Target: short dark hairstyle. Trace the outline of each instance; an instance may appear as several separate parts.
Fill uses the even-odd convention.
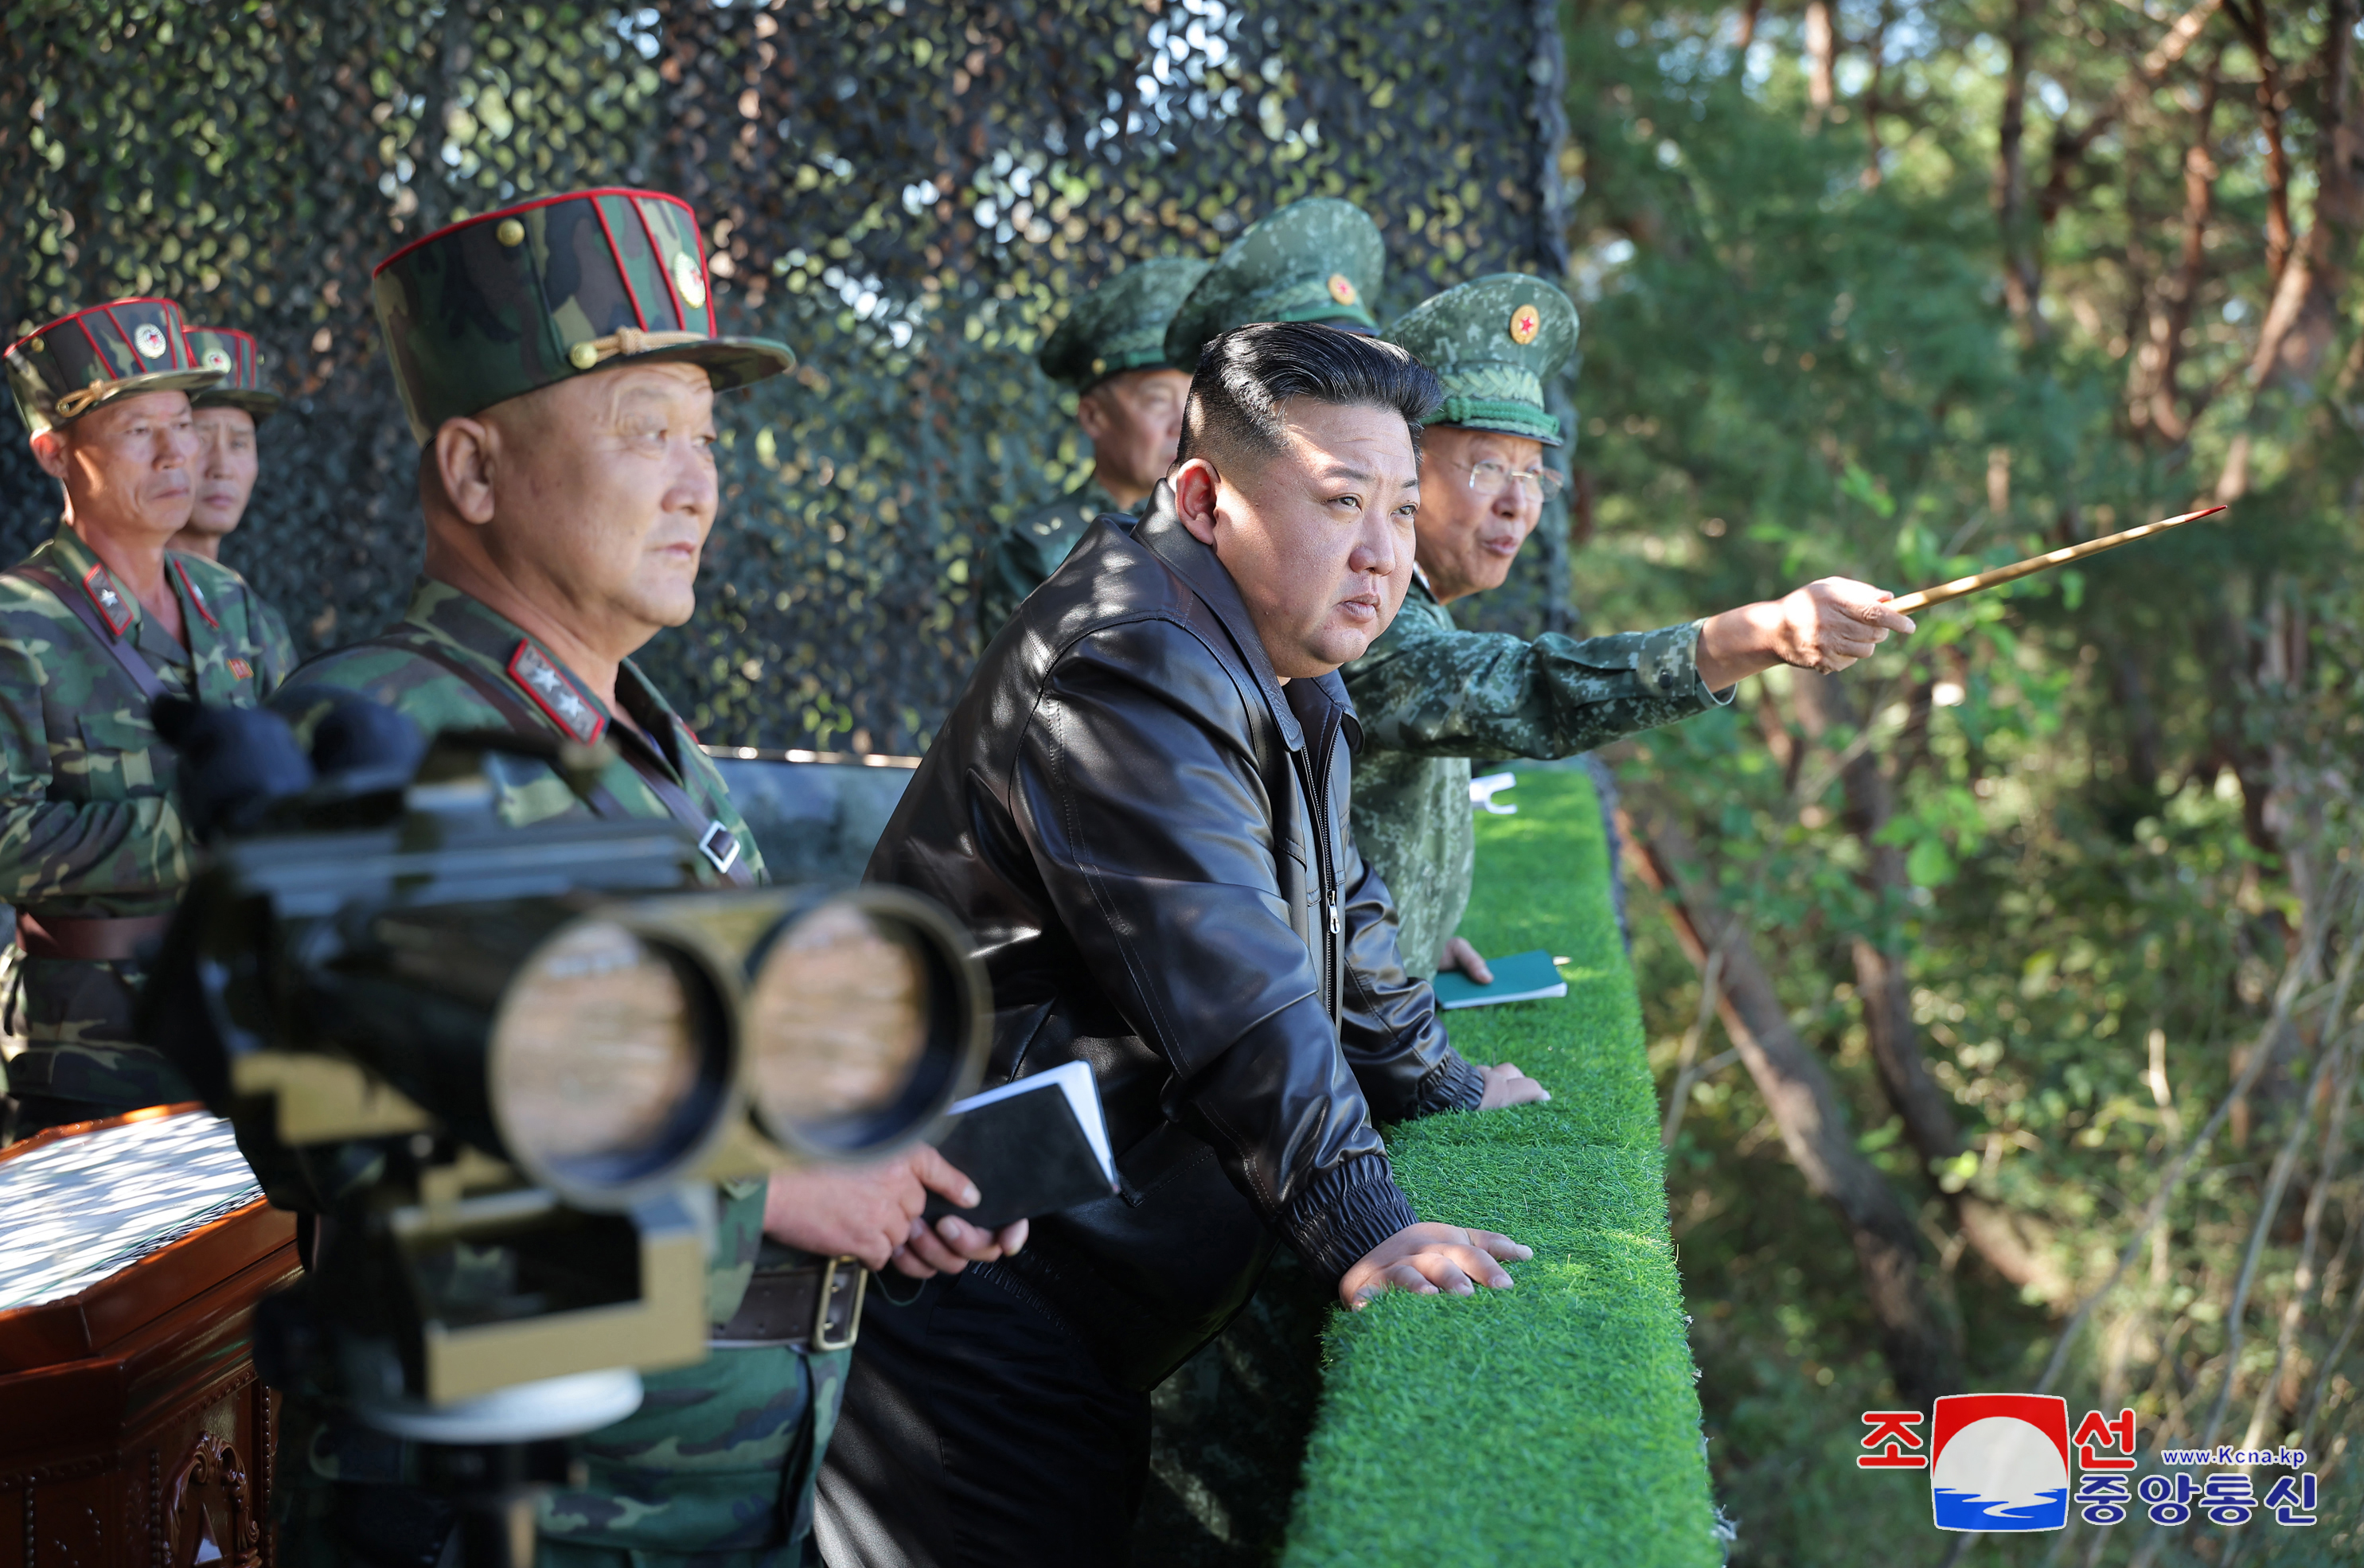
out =
[[[1218,336],[1202,349],[1189,390],[1176,462],[1198,457],[1266,457],[1283,449],[1283,403],[1299,397],[1335,406],[1368,406],[1393,410],[1404,417],[1417,455],[1423,422],[1444,400],[1438,377],[1402,349],[1383,340],[1310,323],[1269,323],[1243,327]]]

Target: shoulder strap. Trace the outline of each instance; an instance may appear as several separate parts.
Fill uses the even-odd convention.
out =
[[[102,621],[85,592],[60,573],[45,566],[27,563],[17,566],[1,574],[46,589],[69,609],[112,657],[150,704],[170,693],[154,669],[139,651]]]
[[[664,805],[670,814],[698,835],[698,849],[719,873],[737,886],[753,886],[753,876],[742,862],[737,837],[721,820],[706,816],[684,789],[642,753],[646,748],[636,734],[620,749],[646,786]]]
[[[739,840],[725,824],[698,811],[685,791],[641,761],[639,745],[629,742],[619,750],[672,817],[697,835],[697,848],[718,873],[737,886],[753,885],[753,878],[741,860]],[[458,658],[445,643],[419,628],[403,625],[377,639],[425,658],[466,683],[519,734],[539,733],[552,728],[546,717],[482,669]],[[625,819],[634,816],[603,784],[594,784],[585,798],[593,814],[606,819]]]

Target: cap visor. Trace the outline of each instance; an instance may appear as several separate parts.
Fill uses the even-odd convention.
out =
[[[1546,447],[1558,447],[1565,444],[1556,421],[1547,427],[1540,423],[1522,424],[1513,420],[1479,418],[1455,420],[1434,418],[1422,422],[1426,428],[1457,428],[1492,432],[1536,440]]]
[[[721,338],[657,349],[604,361],[597,369],[652,362],[681,362],[697,364],[707,370],[715,391],[722,391],[745,386],[791,370],[797,363],[792,350],[785,343],[761,339]]]
[[[279,409],[284,401],[281,395],[259,390],[221,389],[195,394],[191,401],[196,407],[232,406],[243,409],[258,422]]]
[[[181,370],[154,373],[124,378],[106,384],[102,394],[78,411],[72,418],[76,419],[123,398],[155,392],[178,390],[191,393],[218,384],[225,373],[212,370]],[[53,423],[71,423],[72,419],[60,421],[52,415]]]

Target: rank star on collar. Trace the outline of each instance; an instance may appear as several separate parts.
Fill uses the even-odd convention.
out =
[[[184,559],[175,556],[173,565],[196,610],[208,627],[218,629],[218,624],[202,590],[188,570]]]
[[[546,715],[574,740],[586,745],[599,739],[608,722],[548,657],[530,640],[521,640],[508,662],[507,673]]]
[[[104,564],[95,564],[83,577],[83,585],[110,629],[119,637],[132,626],[135,617],[130,605],[116,587]]]

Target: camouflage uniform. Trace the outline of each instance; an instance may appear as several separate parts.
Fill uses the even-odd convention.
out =
[[[541,1513],[543,1568],[647,1568],[677,1562],[703,1568],[789,1568],[810,1525],[817,1461],[833,1424],[850,1351],[803,1351],[782,1346],[714,1351],[701,1365],[644,1375],[648,1396],[635,1416],[575,1441],[589,1473],[585,1486],[545,1497]],[[618,671],[619,704],[656,746],[652,753],[549,651],[483,603],[432,579],[420,579],[404,621],[387,633],[308,662],[273,702],[307,740],[309,726],[348,693],[393,706],[428,730],[510,728],[519,709],[539,715],[545,731],[587,741],[605,736],[640,752],[641,764],[658,767],[737,842],[736,863],[762,875],[760,851],[692,732],[629,660]],[[351,1497],[309,1481],[411,1485],[417,1461],[407,1446],[308,1410],[298,1414],[308,1466],[287,1487],[294,1503],[282,1534],[282,1562],[322,1565],[347,1562]],[[787,1266],[787,1250],[763,1240],[764,1183],[725,1184],[715,1262],[708,1277],[709,1320],[718,1329],[735,1315],[763,1248],[764,1266]],[[518,827],[588,808],[547,763],[496,756],[488,762],[502,820]],[[630,816],[662,818],[670,814],[640,769],[620,755],[597,781]],[[497,706],[475,682],[507,691],[510,700]]]
[[[1530,642],[1509,635],[1460,631],[1422,579],[1417,577],[1395,622],[1344,674],[1365,731],[1353,781],[1352,824],[1357,846],[1382,876],[1399,910],[1399,945],[1408,971],[1430,976],[1469,902],[1474,864],[1474,829],[1469,788],[1471,757],[1563,757],[1699,713],[1717,701],[1696,673],[1697,623],[1582,639],[1549,633]]]
[[[651,193],[603,191],[488,214],[412,245],[380,265],[375,298],[411,425],[424,440],[443,422],[618,360],[699,363],[720,388],[761,378],[794,362],[783,344],[713,338],[696,219],[679,202]],[[546,1568],[788,1568],[801,1560],[820,1455],[833,1425],[851,1353],[769,1345],[713,1350],[698,1366],[643,1374],[647,1397],[633,1417],[573,1441],[586,1483],[542,1499],[539,1562]],[[692,732],[629,660],[618,670],[617,695],[627,726],[550,651],[490,607],[443,584],[422,579],[403,622],[376,638],[307,662],[274,704],[304,730],[346,692],[388,703],[428,729],[526,727],[585,741],[606,737],[622,752],[596,783],[624,815],[671,817],[659,780],[705,819],[709,879],[763,873],[756,844]],[[344,1565],[374,1544],[397,1552],[407,1543],[372,1539],[386,1518],[434,1525],[434,1500],[377,1493],[418,1479],[410,1450],[313,1408],[293,1415],[308,1463],[288,1468],[280,1562]],[[797,1256],[762,1237],[765,1183],[724,1184],[708,1293],[709,1323],[719,1329],[737,1313],[756,1269],[792,1266]],[[518,826],[589,808],[546,763],[496,757],[491,762],[501,818]]]
[[[586,743],[605,737],[619,752],[598,781],[630,816],[663,817],[670,814],[641,767],[652,767],[681,788],[706,819],[722,824],[741,843],[740,862],[760,877],[762,860],[716,769],[686,726],[629,659],[618,669],[617,695],[630,725],[616,728],[613,712],[550,651],[493,609],[448,584],[421,577],[402,622],[385,633],[316,658],[298,669],[273,704],[308,741],[309,726],[342,695],[355,693],[405,712],[429,734],[447,729],[513,728],[512,716],[521,711],[538,716],[544,731]],[[496,756],[488,761],[503,822],[521,826],[589,809],[556,773],[541,762]],[[449,669],[439,658],[465,667],[482,686]],[[496,706],[484,686],[507,693],[507,706]]]
[[[169,914],[190,874],[191,843],[173,797],[175,763],[150,722],[150,698],[68,600],[22,572],[50,575],[79,595],[116,641],[143,658],[166,693],[248,706],[270,695],[295,663],[284,630],[233,570],[170,553],[164,573],[181,609],[187,647],[163,629],[71,528],[63,527],[0,584],[0,896],[21,912],[19,948],[6,1004],[8,1029],[28,1043],[7,1066],[9,1092],[25,1106],[18,1129],[196,1097],[180,1072],[132,1037],[132,1010],[142,968],[134,959],[56,956],[56,951],[127,931],[84,922],[153,919]],[[119,301],[55,323],[8,350],[8,372],[20,410],[35,430],[62,426],[118,397],[152,390],[197,390],[217,380],[219,372],[190,370],[176,309],[165,301]]]
[[[1184,259],[1156,259],[1135,263],[1085,295],[1047,339],[1036,361],[1047,377],[1081,396],[1108,378],[1136,371],[1192,368],[1168,361],[1165,350],[1165,331],[1177,305],[1209,269],[1207,262]],[[1104,513],[1129,514],[1132,509],[1119,506],[1094,477],[1066,495],[1049,501],[1014,520],[997,539],[987,564],[979,601],[980,643],[988,642],[1014,613],[1018,605],[1058,568],[1092,521]]]
[[[980,594],[979,615],[980,643],[989,642],[1016,612],[1019,605],[1059,567],[1097,517],[1110,513],[1130,516],[1130,509],[1120,506],[1094,478],[1071,493],[1031,510],[1014,521],[994,542]]]
[[[1401,611],[1369,651],[1343,672],[1365,731],[1355,770],[1351,821],[1357,845],[1392,893],[1400,916],[1399,945],[1408,971],[1432,976],[1468,904],[1474,870],[1470,758],[1567,757],[1637,731],[1688,717],[1722,700],[1704,686],[1696,668],[1697,623],[1582,639],[1549,633],[1533,640],[1460,630],[1418,572]],[[1409,313],[1388,335],[1440,373],[1448,398],[1431,424],[1497,430],[1558,445],[1558,422],[1544,406],[1541,382],[1573,352],[1577,323],[1565,295],[1549,284],[1515,274],[1500,274],[1446,292]]]

